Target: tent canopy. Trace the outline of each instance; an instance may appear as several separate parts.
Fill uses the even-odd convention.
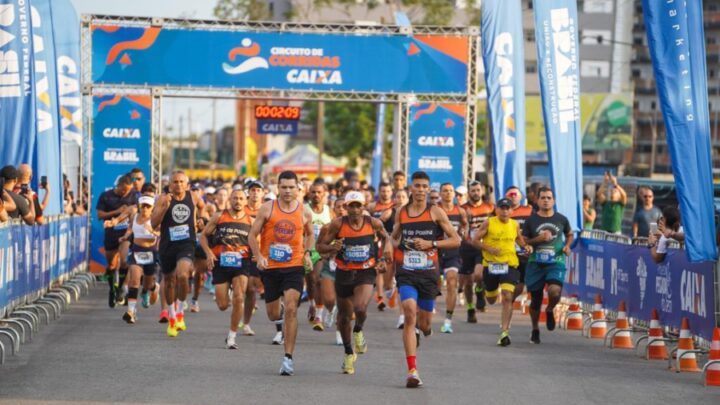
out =
[[[270,161],[263,169],[264,174],[279,173],[286,170],[291,170],[298,174],[302,174],[317,173],[319,150],[315,145],[309,144],[302,144],[294,147],[279,157]],[[330,175],[342,174],[346,169],[339,159],[323,154],[323,174]]]

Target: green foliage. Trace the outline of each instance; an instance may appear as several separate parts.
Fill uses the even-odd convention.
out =
[[[267,4],[260,0],[218,0],[214,9],[214,14],[218,19],[233,20],[268,20],[271,16]]]

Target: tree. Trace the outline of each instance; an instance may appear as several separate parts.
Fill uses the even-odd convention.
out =
[[[214,14],[218,19],[233,20],[268,20],[271,16],[267,4],[260,0],[218,0],[214,9]]]

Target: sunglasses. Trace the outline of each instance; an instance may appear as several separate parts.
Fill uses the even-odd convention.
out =
[[[150,205],[144,204],[143,203],[140,207],[144,209],[148,209],[153,207]]]
[[[518,193],[514,192],[509,192],[511,193],[507,193],[507,196],[512,197],[518,196]]]

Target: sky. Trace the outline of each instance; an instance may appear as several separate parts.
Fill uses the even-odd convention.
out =
[[[71,0],[79,15],[90,14],[161,17],[174,18],[187,18],[208,19],[213,18],[213,10],[216,0]],[[167,133],[172,136],[177,136],[177,131],[181,117],[183,121],[183,135],[187,135],[188,123],[188,112],[191,111],[194,132],[199,133],[212,128],[212,101],[203,99],[174,99],[164,98],[162,108],[163,126],[170,129]],[[219,99],[216,104],[217,112],[217,129],[229,125],[234,125],[234,100]]]

